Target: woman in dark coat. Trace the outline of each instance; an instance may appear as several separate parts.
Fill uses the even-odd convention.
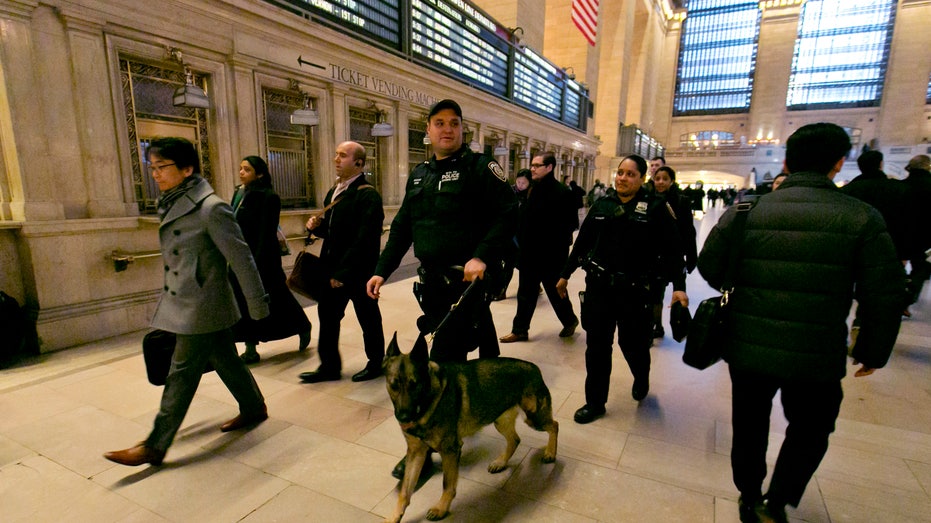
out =
[[[243,297],[237,282],[232,278],[233,285],[243,316],[234,328],[236,339],[245,342],[246,350],[240,357],[247,363],[259,362],[260,357],[256,349],[257,343],[286,338],[298,334],[300,338],[298,350],[303,351],[309,346],[311,325],[302,308],[287,286],[281,262],[281,251],[277,235],[281,205],[279,196],[274,192],[267,163],[259,156],[247,156],[240,163],[240,178],[242,182],[232,200],[234,215],[251,250],[264,286],[270,297],[270,316],[259,321],[249,318],[243,306]]]
[[[691,211],[692,207],[690,199],[681,194],[676,183],[676,175],[674,170],[667,166],[661,166],[652,176],[652,182],[657,195],[664,197],[674,212],[681,239],[683,244],[686,264],[686,269],[689,273],[695,269],[697,258],[696,232]],[[664,338],[665,332],[661,321],[664,292],[669,282],[665,282],[653,291],[653,311],[654,323],[653,338]]]

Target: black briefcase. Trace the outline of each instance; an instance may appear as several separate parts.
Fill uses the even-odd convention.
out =
[[[677,342],[681,342],[688,335],[689,327],[692,318],[689,309],[677,301],[673,303],[670,312],[670,321],[673,339]]]
[[[148,380],[151,384],[158,386],[164,385],[171,365],[176,342],[176,334],[167,331],[156,329],[145,335],[142,342],[143,354]],[[208,363],[204,371],[206,373],[214,370],[212,365]]]

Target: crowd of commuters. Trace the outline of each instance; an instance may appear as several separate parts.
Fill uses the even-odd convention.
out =
[[[597,181],[588,194],[572,180],[556,180],[556,157],[548,151],[532,157],[530,169],[518,172],[513,188],[495,158],[473,152],[463,141],[462,109],[449,98],[432,106],[426,120],[433,156],[413,168],[383,252],[380,248],[384,213],[381,196],[365,178],[366,149],[354,141],[339,143],[334,160],[337,179],[325,197],[323,210],[306,221],[307,232],[323,240],[320,253],[330,287],[318,298],[320,367],[298,377],[305,383],[339,380],[342,368],[339,346],[340,324],[351,301],[361,326],[367,363],[351,380],[364,381],[382,376],[385,341],[379,302],[380,290],[411,247],[419,263],[414,292],[423,314],[415,323],[423,336],[431,336],[430,358],[439,364],[465,361],[476,348],[481,358],[498,356],[500,343],[527,342],[539,295],[545,294],[562,328],[558,336],[571,339],[580,323],[585,333],[585,403],[574,414],[576,423],[591,423],[606,414],[615,338],[633,377],[631,397],[640,402],[650,393],[651,341],[666,335],[661,320],[667,286],[673,287],[669,304],[689,305],[685,276],[696,268],[714,289],[722,286],[732,251],[739,253],[740,265],[730,295],[730,319],[722,348],[732,381],[732,472],[740,495],[740,521],[786,521],[785,506],[796,505],[825,453],[839,411],[848,351],[846,321],[854,299],[858,305],[849,355],[862,365],[855,376],[866,376],[885,365],[894,345],[902,315],[931,274],[931,232],[919,222],[921,205],[931,197],[931,158],[922,154],[909,161],[905,182],[887,178],[879,151],[865,151],[857,161],[862,174],[840,190],[832,182],[852,147],[844,129],[829,123],[801,127],[787,140],[785,170],[773,180],[772,193],[748,198],[746,226],[734,233],[737,208],[724,212],[698,254],[693,216],[702,212],[705,193],[700,186],[682,190],[676,182],[676,172],[660,157],[627,156],[620,162],[608,187]],[[310,322],[286,286],[278,240],[280,205],[266,161],[254,155],[240,161],[240,185],[227,205],[198,173],[197,149],[184,138],[154,139],[146,152],[152,175],[162,192],[158,202],[165,286],[151,325],[178,335],[158,414],[149,438],[134,447],[105,454],[105,458],[125,465],[160,464],[185,416],[204,370],[211,364],[239,404],[240,414],[220,427],[222,431],[238,430],[268,419],[264,398],[246,364],[258,362],[258,343],[298,335],[301,352],[310,344]],[[778,391],[789,426],[766,495],[762,493],[772,400]],[[519,272],[517,310],[509,333],[498,340],[489,303],[503,298],[516,266]],[[586,272],[578,317],[568,294],[568,280],[579,267]],[[709,189],[711,208],[719,197],[732,202],[742,199]],[[246,351],[237,357],[235,341],[245,342]],[[404,459],[391,473],[403,477]],[[578,212],[588,206],[580,227]],[[827,207],[834,219],[823,219]]]

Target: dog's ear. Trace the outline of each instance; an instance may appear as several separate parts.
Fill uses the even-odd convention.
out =
[[[420,334],[417,339],[413,348],[409,356],[414,360],[427,361],[429,358],[428,347],[424,335]]]
[[[400,356],[400,350],[397,341],[397,331],[395,331],[393,336],[387,348],[386,355],[387,357],[391,357]]]

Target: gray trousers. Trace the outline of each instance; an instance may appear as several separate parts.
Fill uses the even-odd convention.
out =
[[[153,429],[146,441],[146,447],[165,452],[171,444],[188,410],[208,362],[212,364],[218,375],[239,404],[242,415],[258,414],[264,404],[264,399],[251,373],[238,356],[231,329],[204,334],[190,335],[178,334],[175,350],[161,400],[160,409],[155,419]]]

